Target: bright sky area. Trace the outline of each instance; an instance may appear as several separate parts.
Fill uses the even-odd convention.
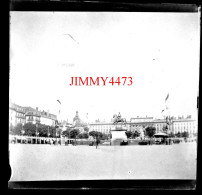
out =
[[[71,122],[77,110],[81,119],[85,121],[88,112],[88,121],[103,120],[110,121],[114,114],[121,113],[122,117],[128,119],[138,116],[150,116],[162,118],[161,110],[165,108],[165,98],[169,92],[170,114],[175,116],[191,114],[195,119],[197,115],[197,97],[199,89],[199,60],[200,26],[199,13],[169,13],[97,12],[10,12],[10,99],[17,104],[24,106],[39,107],[40,110],[48,110],[56,115],[61,108],[61,118]],[[108,82],[107,86],[70,86],[70,77],[115,77],[119,77],[132,77],[134,84],[130,86],[112,86]],[[57,101],[57,99],[61,100],[61,107]]]

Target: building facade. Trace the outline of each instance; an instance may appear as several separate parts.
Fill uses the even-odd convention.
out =
[[[56,115],[50,113],[43,110],[44,111],[39,111],[38,108],[34,109],[30,107],[26,107],[26,112],[25,116],[26,120],[26,123],[38,124],[42,124],[50,126],[54,126],[56,125],[57,117]]]
[[[89,126],[89,132],[91,131],[95,131],[100,132],[106,134],[110,134],[110,131],[114,125],[113,124],[112,122],[106,123],[108,122],[97,122],[95,123],[90,123]]]
[[[131,118],[131,120],[126,122],[125,128],[129,131],[133,131],[131,132],[137,131],[142,132],[146,127],[151,126],[155,127],[156,129],[156,133],[162,132],[164,130],[162,129],[166,127],[166,120],[164,119],[155,119],[152,117],[144,117],[146,118],[140,117],[141,118],[137,117],[138,118]],[[184,131],[189,133],[189,135],[193,135],[197,133],[197,125],[196,120],[189,118],[185,119],[176,119],[172,120],[172,124],[169,127],[168,132],[172,132],[175,134],[179,132],[184,132]],[[112,122],[96,122],[94,123],[90,123],[89,126],[89,131],[96,131],[101,132],[106,134],[110,134],[110,131],[114,125]]]
[[[30,107],[25,107],[26,112],[25,115],[26,123],[38,124],[40,123],[40,119],[41,115],[40,111],[37,110],[39,109],[35,109]]]
[[[26,120],[25,119],[25,112],[26,112],[24,107],[18,105],[14,103],[10,103],[9,106],[9,126],[15,126],[19,123],[25,124]]]
[[[43,111],[42,113],[41,111],[40,123],[43,124],[50,126],[55,126],[56,124],[57,116],[48,112]]]
[[[38,108],[35,109],[31,107],[23,107],[11,102],[9,104],[9,128],[12,124],[12,126],[16,126],[19,123],[23,124],[28,123],[36,124],[38,123],[51,126],[55,126],[57,120],[57,116],[48,112],[43,111],[39,111]]]

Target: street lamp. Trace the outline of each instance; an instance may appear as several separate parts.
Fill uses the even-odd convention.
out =
[[[38,124],[36,124],[36,125],[36,137],[38,134],[37,130]]]
[[[36,137],[39,135],[39,131],[38,133],[37,130],[38,124],[36,122]],[[37,137],[36,140],[36,144],[38,140],[37,141]]]
[[[23,129],[23,123],[22,126],[21,134],[24,135],[25,131]]]
[[[25,131],[23,129],[23,124],[22,126],[21,135],[22,136],[24,135]],[[22,138],[21,136],[21,142],[22,144]]]
[[[49,129],[49,125],[48,128],[48,138],[50,136]]]

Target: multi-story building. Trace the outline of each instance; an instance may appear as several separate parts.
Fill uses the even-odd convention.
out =
[[[18,105],[14,103],[10,102],[9,107],[9,126],[12,126],[10,125],[14,126],[18,124],[19,123],[25,124],[26,120],[25,122],[25,111],[24,107]]]
[[[26,123],[39,124],[40,122],[41,115],[40,110],[39,112],[37,107],[36,109],[29,107],[25,107],[26,113],[25,112]]]
[[[189,133],[189,134],[193,134],[197,133],[198,130],[196,124],[196,120],[190,119],[179,119],[177,120],[173,120],[173,123],[171,127],[172,128],[174,133],[180,132],[184,132],[185,131]]]
[[[43,110],[44,111],[39,111],[37,107],[36,109],[30,107],[26,107],[26,113],[25,115],[26,119],[26,123],[31,123],[35,124],[38,123],[50,126],[55,126],[57,118],[57,116],[48,112],[47,112]]]
[[[110,132],[111,128],[112,130],[113,124],[112,122],[106,123],[108,122],[97,122],[93,123],[90,123],[89,126],[89,133],[90,131],[94,131],[101,132],[106,134],[110,134]]]
[[[41,124],[44,124],[50,126],[55,126],[57,118],[57,116],[48,112],[43,111],[39,114],[41,114],[40,121]]]
[[[144,117],[139,117],[137,116],[136,118],[132,118],[131,117],[130,122],[134,123],[132,122],[151,122],[155,119],[152,117],[146,117],[148,116]]]
[[[152,117],[139,117],[135,118],[131,118],[131,120],[127,122],[126,123],[125,127],[126,129],[134,132],[135,131],[139,131],[139,132],[143,131],[146,127],[150,126],[154,126],[156,129],[156,133],[162,132],[163,129],[166,125],[166,120],[164,119],[155,119]],[[192,135],[196,133],[197,133],[197,131],[196,120],[189,118],[185,119],[174,119],[173,118],[172,123],[169,127],[169,132],[173,132],[175,134],[179,132],[183,132],[185,131]],[[111,130],[114,125],[112,122],[96,122],[94,123],[90,123],[89,127],[89,131],[97,131],[107,134],[111,133],[110,132],[110,128]]]
[[[57,118],[57,116],[48,112],[43,111],[39,111],[38,108],[35,109],[31,107],[23,107],[16,104],[10,102],[9,105],[9,126],[15,126],[19,123],[22,123],[23,125],[26,123],[31,123],[35,124],[38,123],[47,125],[51,126],[55,126]]]

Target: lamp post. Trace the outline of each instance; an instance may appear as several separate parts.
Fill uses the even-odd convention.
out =
[[[36,137],[38,136],[39,134],[39,132],[37,130],[38,124],[36,122]],[[36,143],[37,143],[38,139],[36,138]]]
[[[21,136],[21,144],[22,142],[22,136],[24,135],[25,131],[23,130],[23,126],[22,124]]]
[[[49,125],[48,128],[48,138],[50,136],[49,129]]]

